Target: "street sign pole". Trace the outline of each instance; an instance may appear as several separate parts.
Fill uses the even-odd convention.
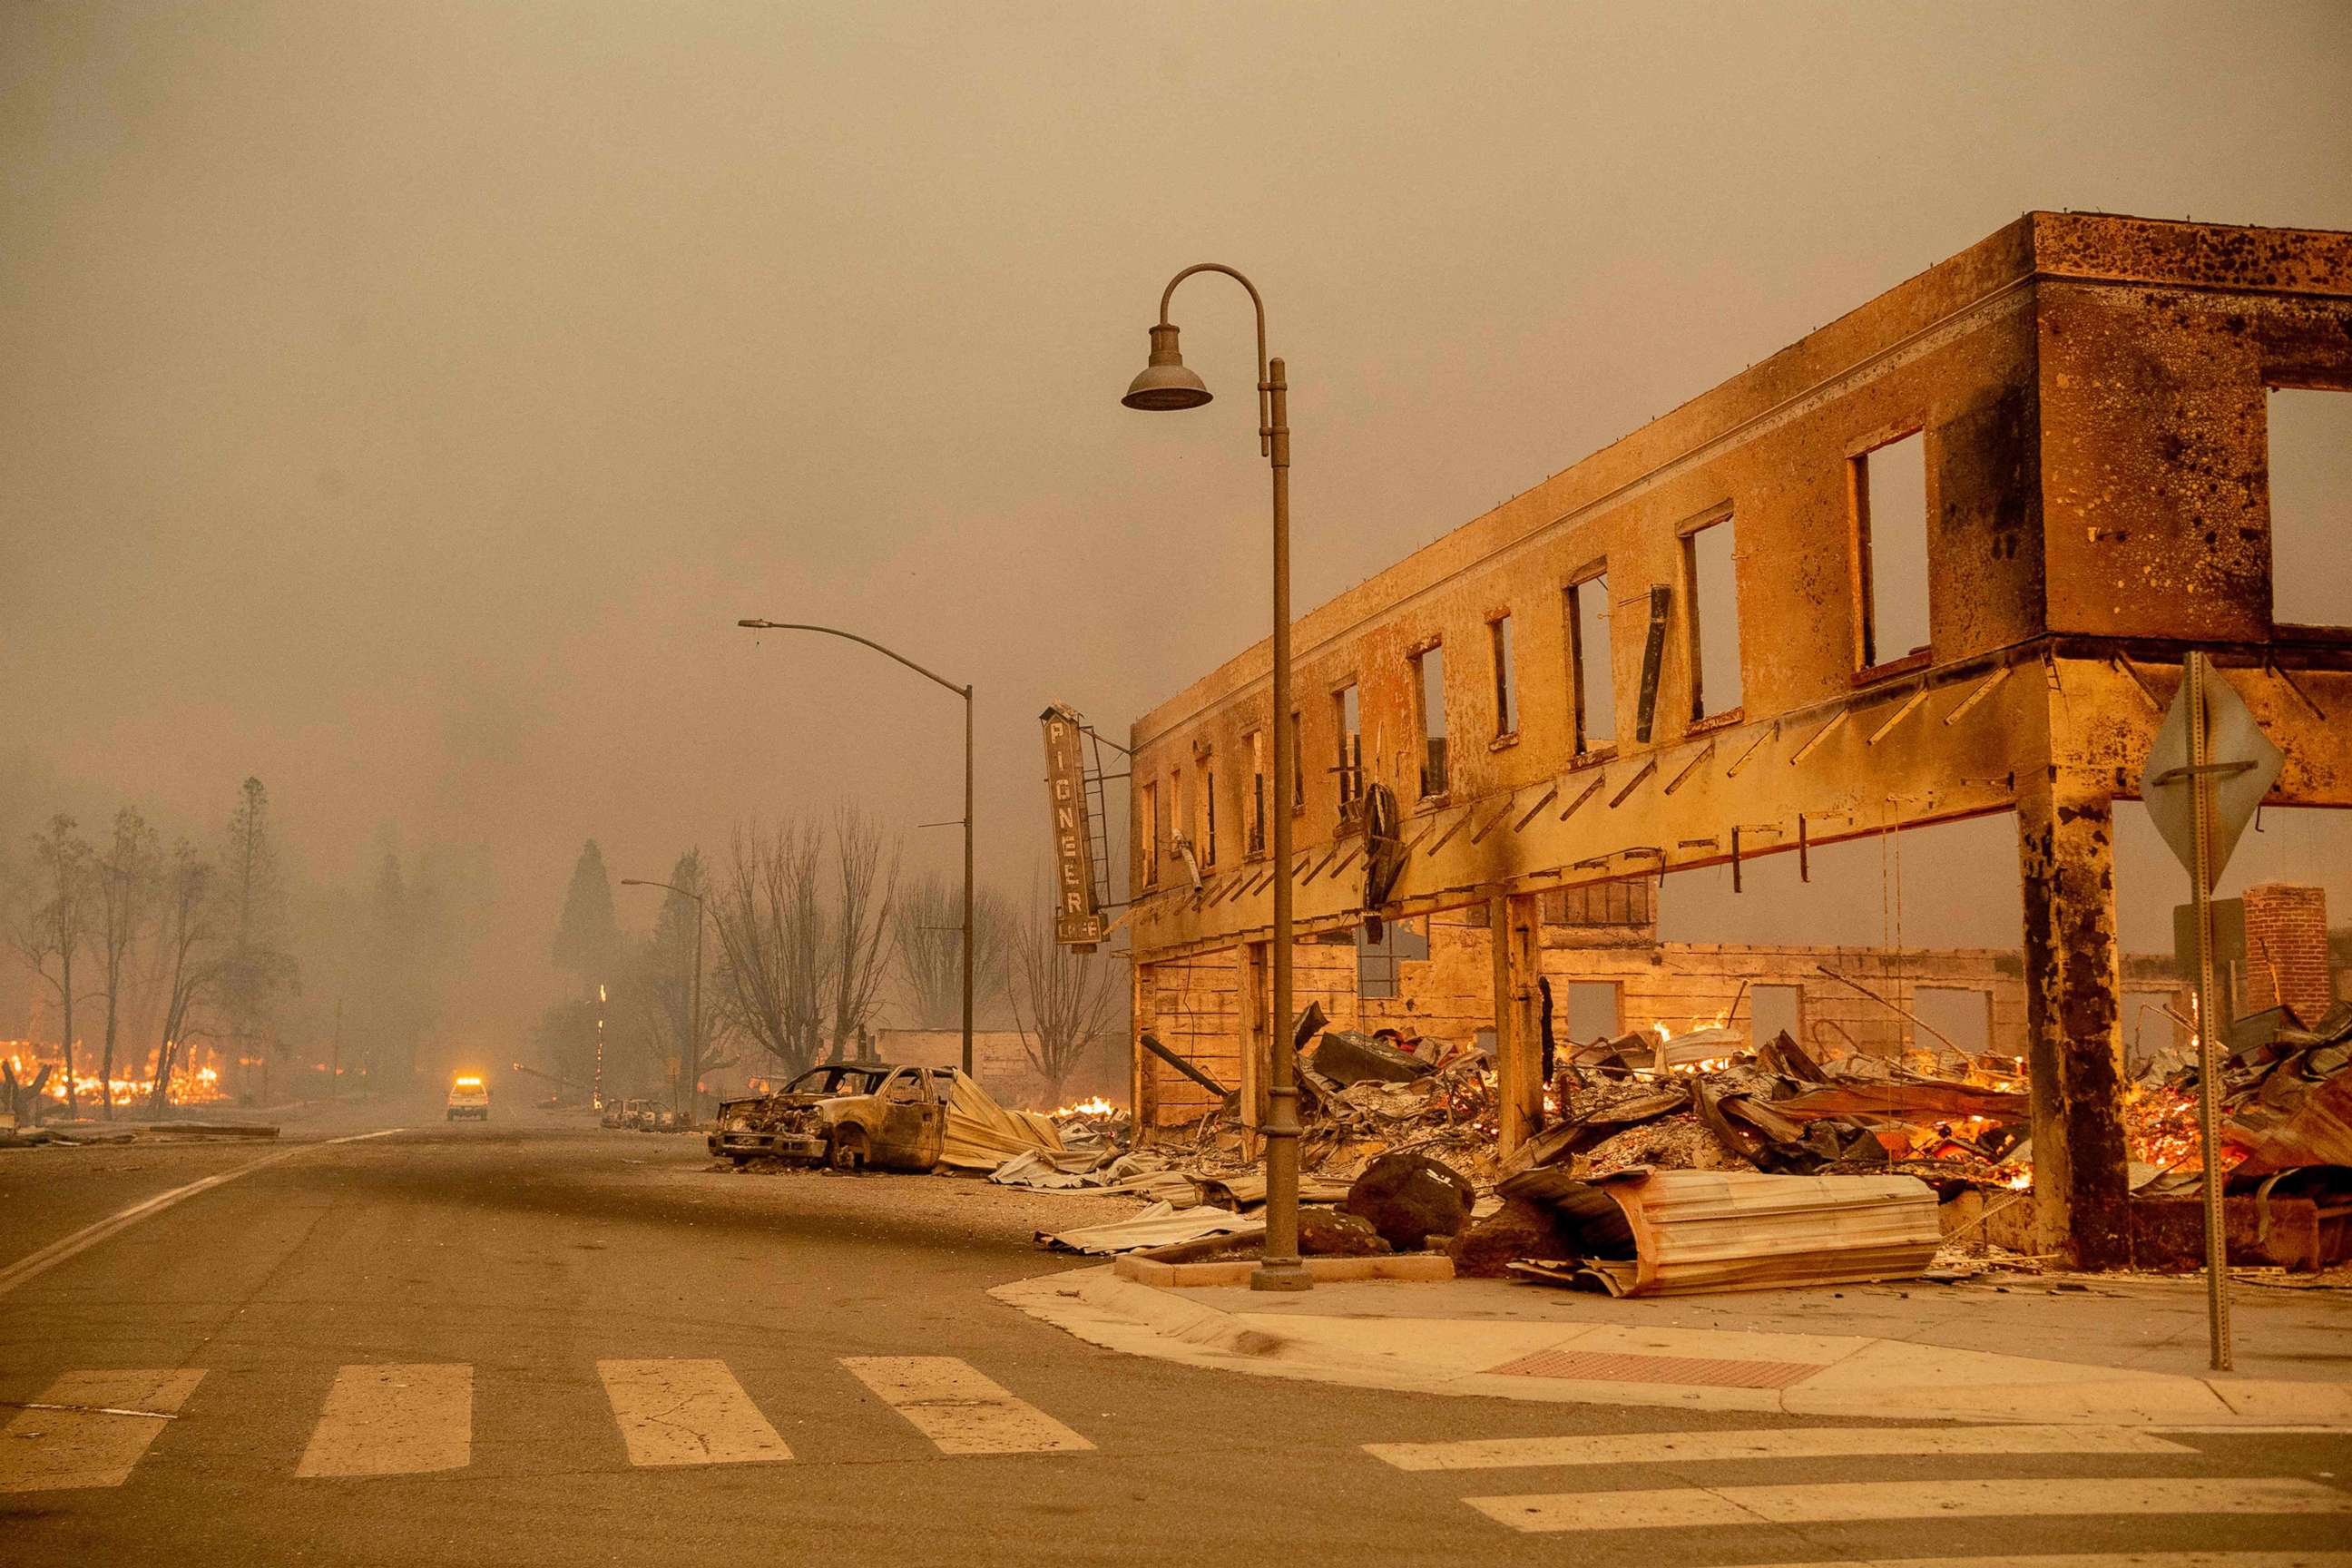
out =
[[[2213,670],[2206,654],[2193,650],[2185,656],[2182,683],[2151,744],[2143,772],[2141,795],[2153,825],[2192,877],[2197,977],[2200,1142],[2204,1177],[2204,1210],[2211,1367],[2223,1372],[2231,1368],[2221,1136],[2224,1020],[2215,987],[2214,883],[2284,766],[2284,757],[2228,680]]]
[[[2207,661],[2202,651],[2189,652],[2184,676],[2189,688],[2189,745],[2195,847],[2192,873],[2198,974],[2197,1006],[2200,1048],[2200,1130],[2203,1171],[2210,1366],[2220,1372],[2232,1369],[2232,1350],[2227,1279],[2225,1218],[2220,1142],[2221,1053],[2214,1005],[2211,837],[2213,804],[2209,719],[2206,702]]]

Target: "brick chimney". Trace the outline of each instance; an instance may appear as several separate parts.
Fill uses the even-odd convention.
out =
[[[2315,1024],[2335,1001],[2327,938],[2326,896],[2322,888],[2287,883],[2265,883],[2248,887],[2242,895],[2246,934],[2246,986],[2241,1010],[2247,1015],[2283,1005],[2305,1026]]]

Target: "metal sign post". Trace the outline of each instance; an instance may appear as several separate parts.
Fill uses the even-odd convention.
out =
[[[2216,1017],[2212,885],[2278,773],[2284,759],[2228,682],[2210,673],[2203,652],[2187,654],[2182,685],[2151,747],[2141,784],[2144,801],[2158,829],[2191,873],[2197,965],[2197,1021],[2200,1052],[2200,1125],[2203,1173],[2210,1365],[2223,1372],[2232,1367],[2227,1280],[2225,1220],[2220,1142],[2222,1021]]]

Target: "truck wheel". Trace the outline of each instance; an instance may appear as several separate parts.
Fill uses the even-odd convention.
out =
[[[829,1151],[830,1164],[838,1171],[856,1172],[863,1168],[867,1158],[863,1131],[854,1128],[843,1128],[835,1133]]]

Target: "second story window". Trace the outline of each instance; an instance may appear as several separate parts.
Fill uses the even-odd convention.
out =
[[[1691,718],[1695,721],[1733,711],[1742,704],[1741,671],[1736,573],[1735,521],[1727,510],[1684,533],[1684,595],[1688,632]]]
[[[1866,669],[1925,651],[1929,645],[1927,590],[1927,503],[1924,436],[1916,431],[1853,458],[1851,461],[1851,490],[1859,584],[1860,636],[1859,668]]]
[[[1295,710],[1290,715],[1291,809],[1295,814],[1304,812],[1306,802],[1305,773],[1306,769],[1306,755],[1303,745],[1303,729],[1300,713]]]
[[[1445,795],[1448,789],[1448,762],[1443,647],[1433,645],[1412,658],[1415,726],[1421,741],[1420,792],[1423,799]]]
[[[1493,619],[1489,625],[1495,714],[1495,736],[1497,740],[1517,735],[1518,724],[1515,696],[1512,617],[1507,614]]]
[[[1614,696],[1608,577],[1599,574],[1565,589],[1563,608],[1567,637],[1574,752],[1581,754],[1607,747],[1614,741]]]
[[[1159,791],[1156,783],[1145,782],[1140,788],[1139,813],[1141,830],[1141,873],[1143,884],[1149,888],[1158,883],[1161,839],[1161,825],[1159,814]]]
[[[2273,624],[2326,626],[2352,626],[2352,571],[2347,571],[2346,542],[2352,539],[2352,391],[2281,386],[2267,393],[2267,468]]]
[[[1363,789],[1360,721],[1358,686],[1352,681],[1334,694],[1333,704],[1337,738],[1336,773],[1340,818],[1345,821],[1354,817]]]
[[[1202,865],[1205,868],[1217,863],[1217,828],[1215,775],[1211,758],[1205,754],[1200,760],[1200,790],[1202,811],[1202,826],[1199,852]]]
[[[1250,762],[1250,784],[1245,805],[1246,839],[1245,854],[1254,856],[1265,853],[1266,848],[1267,782],[1265,731],[1252,731],[1246,738]]]

